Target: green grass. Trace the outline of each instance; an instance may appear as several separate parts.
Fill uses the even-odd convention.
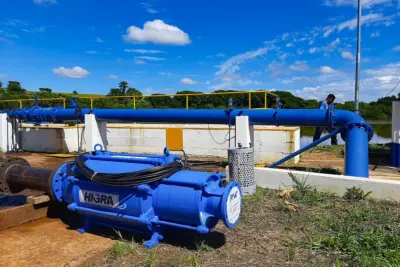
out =
[[[400,266],[400,203],[373,200],[367,197],[371,194],[355,187],[348,189],[344,196],[337,196],[330,192],[321,191],[307,184],[307,180],[301,180],[294,177],[292,196],[281,198],[276,190],[257,188],[255,195],[243,197],[242,215],[238,226],[234,229],[228,230],[220,225],[215,231],[224,233],[227,238],[226,244],[218,248],[210,247],[206,241],[195,243],[195,248],[187,248],[166,243],[150,250],[145,248],[140,244],[119,240],[110,250],[107,257],[90,266],[172,266],[176,267],[223,266],[366,266]],[[288,209],[287,204],[296,206],[295,210]]]
[[[311,214],[308,218],[307,224],[314,223],[313,231],[314,238],[310,239],[307,245],[317,251],[321,252],[338,254],[339,258],[351,266],[388,266],[400,264],[400,222],[399,215],[394,214],[388,204],[369,202],[362,202],[356,205],[345,205],[338,203],[327,212],[321,210],[317,213]]]
[[[111,258],[117,258],[123,255],[128,254],[134,251],[137,247],[137,245],[136,244],[132,242],[128,242],[123,240],[117,240],[111,248],[109,249],[108,254]]]
[[[311,186],[307,184],[307,179],[300,180],[294,176],[292,176],[293,183],[293,187],[294,191],[292,192],[292,196],[293,200],[294,200],[301,203],[311,205],[325,201],[326,201],[335,197],[335,194],[325,191],[321,191],[316,188]]]
[[[319,253],[329,255],[336,255],[335,266],[341,266],[341,262],[348,266],[400,266],[400,210],[397,204],[385,201],[365,200],[371,193],[354,187],[347,190],[342,200],[331,193],[320,191],[306,184],[306,181],[299,181],[294,178],[294,190],[292,194],[292,200],[302,206],[298,208],[300,215],[291,217],[290,225],[295,227],[291,230],[303,230],[307,241],[299,237],[297,243],[300,247],[311,249]],[[287,248],[288,260],[294,258],[296,247],[290,244]]]

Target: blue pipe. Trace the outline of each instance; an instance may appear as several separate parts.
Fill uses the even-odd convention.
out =
[[[143,109],[139,110],[129,109],[63,109],[59,107],[53,108],[35,108],[30,108],[11,110],[7,111],[8,117],[24,120],[40,122],[42,121],[57,122],[61,122],[67,120],[74,120],[78,119],[83,121],[86,114],[95,114],[97,119],[109,121],[111,120],[135,122],[152,122],[191,123],[224,124],[229,123],[229,118],[234,125],[236,116],[249,116],[250,123],[256,125],[273,125],[296,126],[343,126],[349,123],[366,123],[363,118],[353,112],[341,110],[337,110],[333,112],[328,112],[324,110],[310,109],[246,110],[233,109],[229,110],[215,109],[199,109],[193,110],[171,109]]]
[[[368,143],[368,139],[367,130],[360,124],[352,124],[347,126],[347,132],[346,130],[345,141],[345,174],[350,176],[369,177],[369,172]]]
[[[364,159],[359,162],[358,157],[350,157],[356,153],[347,151],[346,156],[346,166],[345,174],[355,176],[368,177],[368,173],[364,172],[368,167],[368,159],[368,149],[364,149],[358,148],[359,140],[365,141],[364,147],[368,147],[368,140],[372,140],[373,132],[372,127],[359,115],[349,111],[341,110],[297,109],[255,110],[248,110],[230,109],[226,110],[218,109],[199,109],[193,110],[171,109],[143,109],[139,110],[131,109],[81,109],[77,108],[63,109],[61,107],[49,108],[32,107],[34,108],[29,108],[7,111],[8,117],[37,122],[45,121],[54,122],[61,122],[67,120],[78,120],[83,121],[86,114],[94,114],[98,120],[111,121],[143,122],[162,123],[188,123],[211,124],[229,124],[234,125],[236,116],[248,116],[250,124],[257,125],[308,126],[331,127],[341,127],[346,126],[342,133],[342,138],[345,139],[352,125],[356,125],[365,130],[355,131],[358,134],[352,134],[345,147],[350,147],[365,152]],[[357,140],[353,135],[359,136]]]
[[[296,156],[321,143],[330,138],[331,138],[331,136],[339,134],[343,129],[344,128],[339,128],[341,129],[337,129],[308,145],[292,153],[278,161],[268,166],[268,168],[273,168],[287,161]]]
[[[391,146],[391,162],[393,167],[395,167],[400,168],[400,144],[392,143]]]

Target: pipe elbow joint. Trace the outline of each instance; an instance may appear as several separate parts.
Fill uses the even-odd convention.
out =
[[[346,140],[346,135],[348,131],[354,128],[364,128],[368,135],[368,140],[369,142],[372,138],[374,133],[372,127],[359,115],[353,112],[344,110],[338,110],[340,111],[336,111],[335,118],[335,124],[344,128],[342,132],[341,131],[341,136],[343,140]]]

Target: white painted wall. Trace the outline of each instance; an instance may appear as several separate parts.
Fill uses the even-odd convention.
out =
[[[400,101],[393,101],[392,104],[392,142],[395,144],[400,144]]]
[[[218,157],[227,158],[227,153],[226,149],[229,147],[228,136],[228,129],[227,125],[181,124],[121,124],[107,123],[107,150],[115,152],[122,152],[145,153],[157,154],[162,153],[163,149],[166,145],[166,132],[165,128],[175,127],[183,129],[183,142],[185,152],[189,155],[201,157]],[[78,142],[77,127],[51,124],[38,127],[24,124],[22,127],[22,148],[27,151],[36,152],[63,153],[68,153],[77,151],[78,147]],[[255,159],[257,163],[263,163],[276,161],[289,154],[300,147],[300,129],[295,127],[254,126],[254,137]],[[79,127],[79,135],[82,140],[82,148],[86,149],[86,143],[87,133],[82,133],[88,130],[81,125]],[[231,137],[235,137],[235,130],[232,126],[231,133]],[[297,163],[299,159],[299,155],[292,161]],[[233,146],[236,140],[232,139],[230,144]]]

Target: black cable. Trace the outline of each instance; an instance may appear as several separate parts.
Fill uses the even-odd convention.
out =
[[[77,168],[79,172],[83,177],[92,181],[98,183],[110,186],[123,187],[133,187],[157,181],[169,177],[180,170],[184,169],[183,163],[180,161],[175,161],[171,163],[133,172],[113,174],[105,173],[96,173],[86,165],[84,157],[86,153],[77,156],[75,162]]]
[[[231,137],[227,139],[228,134],[230,134],[231,129],[229,129],[224,138],[224,141],[221,143],[217,141],[216,141],[211,132],[210,126],[208,123],[208,130],[211,137],[216,144],[221,145],[225,144],[227,142],[235,138],[236,136]]]
[[[400,83],[400,80],[399,80],[392,90],[385,96],[388,97],[397,87]]]

